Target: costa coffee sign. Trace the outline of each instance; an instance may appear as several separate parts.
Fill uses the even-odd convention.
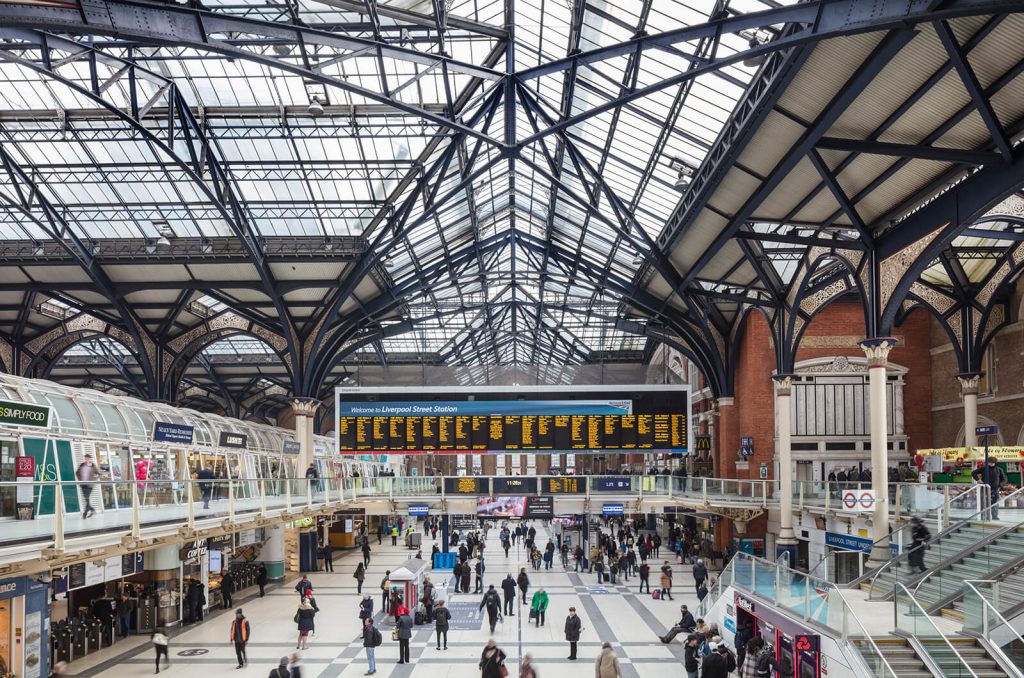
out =
[[[182,561],[185,561],[200,558],[208,554],[208,547],[206,538],[196,541],[191,544],[187,545],[181,549],[179,554]]]

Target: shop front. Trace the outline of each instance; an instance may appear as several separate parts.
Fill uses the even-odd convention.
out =
[[[0,580],[0,678],[39,678],[49,675],[50,649],[46,641],[49,636],[50,620],[48,601],[48,586],[27,577]]]
[[[806,639],[815,637],[813,631],[776,612],[770,605],[765,605],[736,592],[734,601],[735,618],[726,617],[725,628],[734,634],[738,629],[749,628],[755,637],[761,637],[774,648],[775,658],[781,665],[791,667],[791,672],[785,675],[800,678],[818,678],[820,674],[820,649],[816,643],[807,644]]]

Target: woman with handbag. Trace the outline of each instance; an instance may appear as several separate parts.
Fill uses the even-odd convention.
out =
[[[497,647],[494,638],[488,640],[486,645],[482,653],[479,665],[481,672],[481,678],[506,678],[508,675],[508,670],[504,663],[506,656],[504,652]]]
[[[308,649],[308,637],[310,632],[314,627],[314,620],[315,611],[308,598],[304,598],[300,604],[294,616],[293,621],[298,625],[298,637],[296,649]]]

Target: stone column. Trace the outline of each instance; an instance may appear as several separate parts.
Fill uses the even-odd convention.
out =
[[[259,560],[265,563],[268,575],[268,579],[277,581],[283,579],[285,575],[285,550],[284,537],[285,529],[283,523],[264,527],[264,541],[260,553]]]
[[[737,454],[739,446],[738,421],[733,397],[720,397],[717,402],[718,419],[717,426],[713,416],[709,421],[708,434],[712,436],[714,454],[713,458],[714,472],[714,477],[731,479],[738,477],[736,468]]]
[[[313,418],[320,403],[314,399],[306,398],[298,398],[292,401],[292,408],[295,418],[295,431],[296,439],[300,445],[300,450],[296,472],[297,477],[304,477],[306,470],[313,459]]]
[[[961,392],[964,408],[965,447],[971,448],[978,446],[976,431],[978,424],[978,416],[977,401],[980,379],[985,372],[974,372],[972,373],[961,373],[956,375],[961,387]]]
[[[780,374],[773,377],[775,392],[776,435],[778,442],[779,464],[780,526],[780,532],[776,541],[776,556],[789,551],[791,563],[796,561],[796,540],[793,528],[793,471],[791,437],[791,406],[792,374]]]
[[[874,546],[868,562],[870,567],[877,567],[891,558],[887,537],[889,532],[888,499],[888,458],[886,389],[887,385],[887,360],[889,353],[896,343],[896,339],[889,337],[865,339],[861,344],[867,358],[867,365],[869,372],[869,415],[870,419],[872,486],[875,496],[875,502],[872,520],[872,539]]]

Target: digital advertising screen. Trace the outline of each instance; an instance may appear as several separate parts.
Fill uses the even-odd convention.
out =
[[[631,386],[524,387],[493,387],[432,389],[340,387],[336,389],[336,445],[340,454],[388,453],[421,454],[453,454],[525,451],[583,453],[601,451],[641,451],[683,453],[689,451],[689,423],[690,395],[686,386],[641,385]]]
[[[484,517],[520,518],[524,516],[526,504],[526,497],[479,497],[477,503],[477,517]]]

